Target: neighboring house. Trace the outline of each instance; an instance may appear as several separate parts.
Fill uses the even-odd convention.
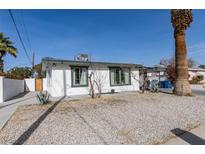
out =
[[[163,81],[167,80],[166,74],[165,72],[166,68],[164,66],[160,65],[156,65],[153,67],[145,67],[146,72],[146,76],[149,81],[156,80],[161,81]]]
[[[189,75],[189,80],[191,80],[195,77],[199,76],[202,80],[200,83],[205,83],[205,69],[197,68],[190,68],[188,69]]]
[[[99,93],[100,90],[102,94],[103,93],[109,93],[114,90],[115,92],[130,91],[139,91],[139,69],[143,66],[136,64],[114,63],[100,62],[76,61],[70,60],[63,60],[51,58],[42,58],[42,71],[46,71],[47,85],[47,90],[52,97],[68,96],[89,94],[90,90],[90,74],[93,74],[92,79],[96,83],[94,87],[96,93]]]

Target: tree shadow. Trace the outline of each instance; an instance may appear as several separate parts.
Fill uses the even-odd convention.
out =
[[[205,140],[201,138],[190,132],[183,130],[179,128],[174,128],[176,129],[171,130],[172,133],[188,143],[192,145],[205,145]]]
[[[32,124],[31,125],[17,140],[12,144],[14,145],[21,145],[25,143],[33,133],[45,119],[54,109],[54,108],[66,97],[64,96],[57,101],[47,110]]]
[[[22,102],[30,99],[35,97],[37,96],[32,96],[30,97],[16,101],[15,101],[12,103],[6,102],[5,105],[0,106],[0,109],[5,108],[5,107],[20,103]],[[6,101],[10,101],[16,99],[22,98],[28,93],[26,92],[21,94],[20,94]]]
[[[25,91],[13,97],[6,100],[7,101],[13,100],[14,99],[18,99],[23,97],[29,93],[29,91]]]

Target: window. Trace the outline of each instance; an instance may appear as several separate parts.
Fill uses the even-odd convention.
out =
[[[71,72],[72,76],[72,87],[88,86],[88,68],[86,67],[72,67],[71,70],[72,74]]]
[[[110,85],[112,86],[125,85],[129,85],[131,84],[130,75],[130,69],[128,68],[110,68]]]

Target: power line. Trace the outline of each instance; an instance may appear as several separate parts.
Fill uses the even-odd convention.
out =
[[[205,52],[205,50],[201,50],[197,51],[189,53],[191,55],[197,55],[204,54]]]
[[[21,11],[22,25],[24,26],[22,26],[26,35],[26,38],[29,45],[30,52],[32,55],[32,49],[31,42],[29,36],[29,35],[25,22],[24,18],[23,11]]]
[[[17,32],[19,38],[22,45],[27,58],[28,58],[28,61],[32,64],[31,60],[25,47],[24,43],[22,39],[19,31],[16,23],[13,15],[10,9],[8,10],[13,22]]]

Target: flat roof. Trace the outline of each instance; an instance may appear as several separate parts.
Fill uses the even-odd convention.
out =
[[[45,63],[49,62],[54,63],[67,63],[71,65],[78,65],[89,66],[91,64],[100,64],[109,65],[111,67],[119,66],[122,67],[129,67],[131,66],[137,68],[141,68],[144,66],[141,64],[125,63],[120,63],[106,62],[90,61],[81,61],[69,60],[59,59],[48,57],[44,58],[42,60],[43,67],[43,70],[45,70]]]
[[[164,67],[159,66],[155,66],[153,67],[144,67],[144,71],[145,69],[149,74],[149,72],[153,72],[166,71],[166,68]]]
[[[205,72],[205,69],[201,68],[188,68],[189,71],[198,71]]]

